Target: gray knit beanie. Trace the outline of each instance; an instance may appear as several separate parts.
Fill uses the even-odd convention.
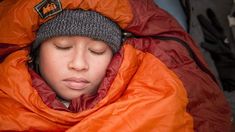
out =
[[[115,54],[119,49],[120,49],[122,37],[120,27],[109,19],[96,12],[92,11],[86,11],[82,10],[78,9],[80,10],[65,10],[60,13],[53,19],[41,25],[37,33],[36,39],[32,47],[33,50],[37,48],[44,41],[50,38],[58,36],[73,36],[75,35],[84,36],[99,40],[106,42],[110,47]]]

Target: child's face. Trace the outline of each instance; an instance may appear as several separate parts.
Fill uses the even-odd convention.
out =
[[[112,57],[112,51],[108,45],[104,42],[91,39],[91,38],[75,36],[72,37],[65,36],[61,37],[56,37],[48,40],[42,43],[40,48],[39,61],[40,72],[42,76],[57,94],[61,97],[66,100],[70,100],[74,98],[78,97],[83,94],[91,94],[95,93],[100,83],[105,76],[107,67]]]

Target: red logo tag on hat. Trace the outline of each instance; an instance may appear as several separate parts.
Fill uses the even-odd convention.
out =
[[[39,4],[34,7],[36,11],[37,11],[40,16],[40,17],[44,19],[48,17],[56,14],[60,12],[61,10],[62,12],[62,8],[60,0],[43,0],[43,1],[39,3]]]

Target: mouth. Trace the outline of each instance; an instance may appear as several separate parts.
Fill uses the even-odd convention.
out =
[[[86,88],[90,83],[89,81],[83,78],[77,78],[73,77],[71,78],[67,78],[63,80],[62,80],[66,87],[67,87],[73,90],[82,90]]]

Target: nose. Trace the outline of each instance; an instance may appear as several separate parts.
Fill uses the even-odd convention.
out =
[[[72,69],[78,71],[85,71],[89,69],[88,62],[87,64],[87,59],[84,53],[74,53],[74,54],[71,59],[69,63],[68,64],[69,69]]]

